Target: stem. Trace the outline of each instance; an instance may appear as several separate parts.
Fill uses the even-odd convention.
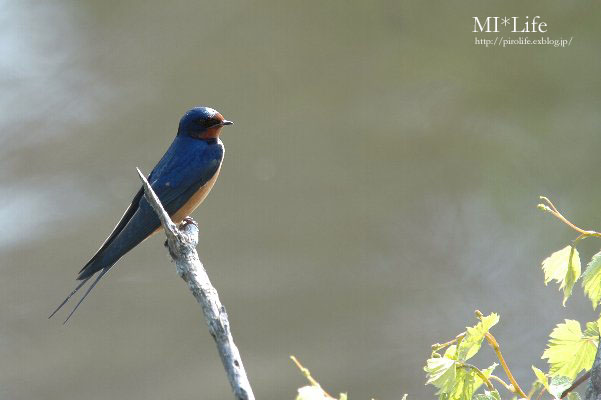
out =
[[[563,392],[560,398],[562,399],[566,397],[569,393],[575,389],[589,378],[591,373],[590,370],[581,375],[581,376],[567,389]]]
[[[545,392],[546,392],[546,388],[544,386],[541,391],[540,390],[538,397],[537,395],[537,400],[540,400]]]
[[[467,368],[473,369],[476,373],[483,381],[486,385],[487,386],[488,390],[492,391],[496,389],[494,387],[492,384],[489,379],[484,374],[480,369],[475,366],[471,364],[457,362],[457,364],[461,365],[462,367]]]
[[[486,332],[485,337],[489,344],[495,352],[507,376],[514,388],[514,392],[518,394],[523,398],[526,398],[527,396],[521,388],[513,376],[500,350],[500,346],[492,334]]]
[[[437,351],[443,349],[457,342],[462,339],[466,334],[466,332],[464,332],[460,334],[455,338],[447,342],[440,344],[441,343],[433,344],[432,346],[432,350]]]
[[[311,385],[319,388],[328,397],[332,399],[334,399],[334,397],[332,396],[324,390],[318,382],[311,376],[310,371],[301,364],[295,356],[291,355],[290,357],[306,378],[311,384]]]
[[[492,375],[488,378],[491,380],[494,380],[498,382],[503,385],[506,389],[512,393],[515,393],[515,390],[512,385],[511,385],[507,383],[497,376],[496,375]]]
[[[563,222],[571,228],[581,234],[577,239],[578,240],[584,237],[588,237],[592,236],[597,237],[601,237],[601,233],[591,230],[585,230],[577,226],[564,217],[557,209],[554,205],[548,198],[544,196],[540,196],[540,199],[547,203],[546,205],[544,204],[539,205],[539,208],[549,212],[554,216]]]

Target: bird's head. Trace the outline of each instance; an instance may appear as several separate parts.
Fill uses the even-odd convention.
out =
[[[208,107],[195,107],[186,112],[180,121],[177,136],[186,136],[206,140],[218,138],[223,126],[234,124],[232,122],[224,119],[224,117],[217,111]]]

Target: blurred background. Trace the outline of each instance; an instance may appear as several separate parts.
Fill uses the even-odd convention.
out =
[[[502,320],[493,331],[520,384],[526,388],[534,378],[530,365],[548,368],[540,357],[552,327],[567,317],[587,321],[598,318],[578,287],[564,309],[556,286],[544,287],[540,261],[576,237],[566,226],[535,208],[540,194],[548,195],[572,221],[587,228],[601,228],[599,169],[601,86],[598,15],[601,5],[553,0],[544,2],[500,1],[429,2],[419,1],[253,1],[126,1],[0,1],[0,224],[0,399],[226,399],[232,397],[222,366],[198,306],[174,270],[159,234],[119,261],[65,327],[60,324],[67,311],[48,321],[47,316],[73,287],[76,273],[105,239],[140,185],[135,166],[148,173],[172,141],[181,115],[193,105],[211,105],[237,124],[222,134],[227,153],[220,178],[206,202],[193,215],[200,225],[199,253],[229,313],[234,334],[258,399],[292,399],[305,380],[288,357],[294,353],[331,394],[347,391],[352,399],[433,398],[434,388],[425,387],[423,367],[432,343],[446,341],[474,322],[473,311],[499,312]],[[489,48],[474,45],[473,16],[540,16],[548,25],[550,38],[574,37],[570,48],[548,46]],[[583,262],[598,250],[600,243],[592,239],[580,246]],[[487,348],[475,363],[485,366],[494,359]]]

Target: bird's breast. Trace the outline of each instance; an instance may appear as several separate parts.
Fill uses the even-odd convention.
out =
[[[179,210],[172,215],[172,219],[174,223],[178,223],[188,216],[202,203],[207,196],[214,185],[220,172],[221,164],[215,173],[215,174],[188,199],[182,206]]]

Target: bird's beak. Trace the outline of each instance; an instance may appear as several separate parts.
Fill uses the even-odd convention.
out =
[[[234,122],[227,120],[223,120],[220,124],[221,126],[232,125],[234,124]]]

